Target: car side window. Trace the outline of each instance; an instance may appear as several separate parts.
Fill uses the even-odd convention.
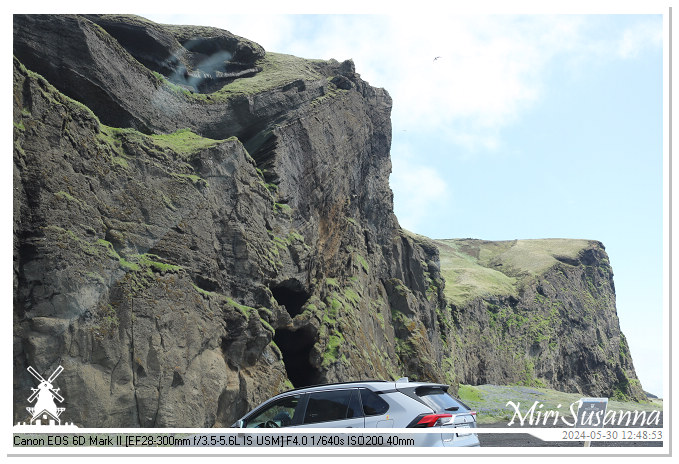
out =
[[[344,390],[338,390],[309,393],[308,400],[304,420],[304,424],[309,424],[346,419],[361,416],[356,416],[357,410],[357,397],[352,402],[352,398],[355,394],[355,389],[348,389]]]
[[[293,422],[295,411],[301,397],[302,396],[298,394],[282,398],[263,408],[245,421],[245,427],[250,428],[273,428],[290,426]]]
[[[388,403],[377,395],[377,394],[365,388],[361,388],[360,391],[363,408],[365,416],[381,415],[386,413],[388,411],[389,407]]]

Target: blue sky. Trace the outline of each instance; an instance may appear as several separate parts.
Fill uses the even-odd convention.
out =
[[[600,240],[606,247],[614,270],[620,323],[630,345],[637,373],[645,390],[663,395],[662,294],[663,220],[663,17],[659,15],[476,15],[456,16],[443,13],[430,16],[298,15],[141,15],[158,22],[217,26],[260,43],[267,50],[311,58],[353,59],[361,76],[374,86],[387,88],[394,100],[391,185],[394,192],[396,214],[404,229],[435,238],[471,237],[492,240],[543,238],[580,238]]]

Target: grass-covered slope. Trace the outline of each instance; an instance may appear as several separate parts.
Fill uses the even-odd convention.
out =
[[[236,95],[252,95],[281,87],[296,81],[305,80],[310,81],[317,80],[322,77],[316,64],[321,65],[327,62],[319,60],[309,60],[285,54],[267,52],[264,57],[257,61],[256,65],[262,70],[250,77],[237,79],[225,85],[213,94],[212,98],[228,97]]]
[[[455,379],[463,383],[475,384],[492,383],[554,388],[562,391],[635,400],[646,399],[635,373],[627,342],[620,330],[615,305],[615,294],[612,270],[602,244],[596,241],[560,239],[489,241],[471,239],[435,240],[440,256],[441,274],[445,281],[444,293],[449,309],[439,314],[440,324],[449,329],[442,339],[448,354],[444,359]]]
[[[478,297],[516,296],[521,283],[527,279],[539,275],[560,262],[576,261],[580,252],[586,248],[591,242],[584,240],[554,239],[499,241],[488,241],[468,239],[456,240],[435,240],[439,249],[441,264],[441,272],[446,281],[445,295],[451,303],[462,304]]]

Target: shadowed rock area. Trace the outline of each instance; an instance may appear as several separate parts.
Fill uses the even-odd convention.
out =
[[[225,427],[261,401],[292,386],[367,378],[412,378],[453,383],[499,378],[514,382],[530,360],[535,378],[550,386],[637,397],[636,378],[616,317],[611,273],[592,276],[594,291],[582,279],[592,268],[609,269],[601,246],[573,258],[567,255],[522,281],[508,272],[511,283],[506,295],[456,300],[455,281],[441,275],[440,243],[403,231],[395,218],[390,187],[391,99],[385,90],[374,88],[360,78],[351,62],[309,60],[266,52],[257,44],[216,28],[159,25],[138,17],[113,15],[14,15],[14,129],[14,422],[24,421],[33,380],[26,367],[45,372],[65,367],[56,384],[66,397],[64,419],[86,427]],[[542,314],[556,301],[568,308],[553,316],[558,329],[546,343],[512,345],[514,357],[498,354],[474,332],[493,316],[485,302],[495,299],[508,311],[531,310]],[[570,346],[562,338],[571,333],[584,334]],[[613,344],[618,343],[619,361],[609,361]],[[596,383],[587,383],[591,372],[602,373]],[[504,340],[507,334],[499,329],[492,335]],[[584,306],[596,314],[587,322]],[[607,369],[594,367],[600,356]],[[600,337],[603,355],[595,354]],[[550,354],[552,340],[560,349]]]

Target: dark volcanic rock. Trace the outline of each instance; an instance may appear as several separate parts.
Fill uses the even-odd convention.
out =
[[[280,356],[269,344],[273,336],[267,324],[268,312],[242,306],[224,295],[248,292],[265,300],[270,293],[260,280],[256,265],[266,266],[268,249],[248,251],[249,242],[271,243],[265,224],[273,218],[273,201],[251,159],[237,139],[218,141],[189,153],[163,148],[141,134],[102,127],[87,109],[60,95],[44,81],[15,66],[16,102],[28,103],[14,108],[21,123],[15,141],[15,233],[15,307],[19,385],[25,390],[32,380],[21,373],[29,364],[41,371],[58,363],[65,367],[59,383],[72,401],[67,407],[73,422],[95,426],[132,425],[149,426],[210,425],[233,416],[229,402],[219,407],[218,398],[239,397],[250,378],[265,376],[272,388],[282,388],[286,379]]]
[[[67,399],[68,419],[85,426],[226,426],[259,401],[287,387],[327,381],[408,375],[435,380],[444,378],[436,358],[436,333],[417,332],[417,346],[406,353],[397,346],[392,321],[402,311],[417,319],[443,303],[439,277],[420,264],[427,261],[435,268],[436,255],[400,230],[392,211],[392,195],[388,185],[391,99],[384,90],[371,88],[354,72],[353,63],[307,61],[282,55],[268,55],[255,64],[263,69],[253,77],[241,78],[209,97],[182,91],[141,64],[141,45],[127,38],[118,18],[69,16],[15,16],[14,120],[15,244],[15,420],[25,420],[25,399],[33,380],[25,370],[30,364],[41,372],[63,364],[59,384]],[[132,38],[151,37],[150,51],[171,48],[196,38],[185,29],[131,22]],[[388,293],[395,287],[409,296],[391,312]],[[256,58],[259,49],[252,45],[250,53],[233,51],[244,60]],[[25,70],[24,61],[48,79]],[[55,40],[64,30],[68,41]]]
[[[83,15],[100,26],[113,37],[137,60],[146,67],[163,75],[175,83],[194,90],[206,91],[214,91],[235,78],[253,75],[261,69],[254,64],[257,60],[263,58],[265,53],[262,47],[255,43],[220,29],[208,27],[159,25],[135,16],[125,15]]]
[[[451,368],[451,337],[467,336],[465,320],[446,304],[436,244],[401,230],[394,215],[390,187],[391,100],[386,91],[371,87],[357,75],[352,62],[309,60],[265,52],[254,43],[214,28],[157,25],[138,17],[107,15],[14,15],[14,421],[26,421],[26,400],[35,384],[26,367],[48,373],[61,364],[65,369],[56,382],[66,398],[64,419],[86,427],[227,426],[258,402],[291,386],[366,378],[412,378],[454,383],[467,378],[475,360]],[[560,370],[553,366],[554,384],[571,376],[585,390],[581,366],[595,362],[590,353]],[[577,307],[577,292],[558,291],[549,297]],[[602,328],[608,341],[616,337],[613,318],[610,326]],[[567,288],[579,276],[572,274],[558,282]],[[574,327],[583,319],[572,313]]]

